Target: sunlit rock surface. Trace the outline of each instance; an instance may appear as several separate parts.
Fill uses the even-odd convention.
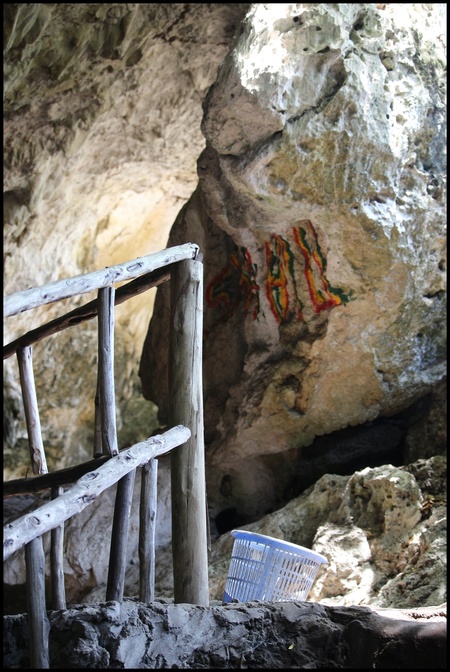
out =
[[[446,527],[446,460],[442,455],[398,468],[390,465],[359,471],[350,477],[327,473],[301,495],[293,499],[284,507],[243,528],[312,549],[328,558],[328,563],[322,566],[309,596],[309,600],[331,605],[372,605],[378,607],[412,608],[442,604],[447,596]],[[81,601],[89,603],[105,600],[109,561],[111,526],[114,507],[113,490],[108,490],[77,516],[71,518],[65,526],[65,582],[68,605]],[[155,596],[171,598],[173,594],[172,547],[162,525],[170,513],[170,501],[164,500],[157,512]],[[212,548],[208,558],[210,599],[219,601],[223,597],[234,538],[226,533],[212,538]],[[129,532],[125,584],[125,596],[139,596],[139,477],[138,473]],[[17,597],[17,611],[25,610],[24,595],[25,570],[23,549],[18,551],[5,563],[4,579],[6,594]],[[15,518],[21,513],[6,500],[11,517]],[[163,463],[160,467],[162,478],[168,465]],[[44,538],[48,552],[49,534]]]

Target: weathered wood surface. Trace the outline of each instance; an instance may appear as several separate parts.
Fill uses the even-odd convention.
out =
[[[34,378],[32,362],[32,351],[30,346],[21,348],[17,352],[19,371],[25,414],[28,438],[29,449],[32,468],[34,474],[42,474],[47,473],[47,466],[41,431],[41,427]]]
[[[138,443],[116,455],[94,470],[82,476],[72,488],[53,501],[46,503],[34,511],[24,515],[17,520],[4,526],[4,561],[17,550],[33,539],[58,526],[74,515],[80,512],[96,499],[98,495],[132,470],[148,462],[148,460],[163,454],[184,443],[191,437],[191,431],[186,426],[178,425],[161,434]],[[100,460],[105,458],[99,458],[95,463]]]
[[[139,559],[140,579],[139,600],[144,603],[152,602],[155,597],[155,550],[156,528],[157,500],[157,483],[158,463],[158,459],[153,459],[141,468],[141,489],[139,523],[139,543],[138,547]]]
[[[49,669],[49,650],[48,637],[50,626],[47,616],[45,593],[45,556],[43,548],[42,538],[38,537],[26,544],[25,549],[27,595],[27,610],[29,622],[30,657],[30,669]]]
[[[64,524],[63,524],[51,530],[50,570],[52,589],[52,606],[54,610],[66,608],[66,600],[64,578]],[[63,493],[63,488],[52,488],[51,496],[53,501]]]
[[[169,378],[170,424],[183,424],[191,429],[191,439],[174,451],[171,456],[172,520],[172,542],[174,569],[174,599],[176,603],[188,603],[209,606],[206,501],[202,373],[203,284],[203,264],[199,261],[190,260],[179,263],[172,275],[171,284],[171,328]]]
[[[14,496],[44,492],[50,488],[73,484],[80,478],[87,473],[96,469],[111,458],[108,456],[102,456],[72,467],[69,467],[53,472],[34,477],[29,477],[3,482],[3,498]]]
[[[118,454],[115,400],[114,367],[114,297],[115,289],[111,287],[99,289],[98,298],[99,305],[98,324],[98,387],[100,398],[100,414],[102,445],[102,452],[112,456]]]
[[[25,547],[27,610],[28,614],[30,635],[30,667],[36,669],[49,669],[49,650],[48,639],[49,625],[46,612],[45,577],[45,555],[43,549],[42,536],[29,541]],[[31,345],[23,348],[19,348],[17,352],[19,371],[26,422],[29,448],[32,470],[34,474],[44,474],[48,472],[43,444],[32,363],[32,352]]]
[[[177,246],[123,263],[92,272],[53,282],[37,287],[13,293],[4,297],[4,317],[8,317],[36,307],[81,294],[87,293],[124,281],[139,277],[155,270],[183,260],[196,258],[199,248],[197,244],[188,243]]]
[[[106,600],[122,602],[123,597],[127,555],[129,526],[136,470],[134,469],[118,481],[116,495],[111,540],[109,566],[106,593]]]
[[[94,458],[100,457],[103,455],[102,442],[102,424],[101,419],[100,400],[99,377],[99,371],[97,371],[97,385],[94,403],[95,410],[94,415],[94,450],[93,452]]]
[[[98,313],[98,299],[94,300],[67,313],[35,329],[29,331],[3,347],[3,359],[6,359],[15,353],[18,348],[33,344],[49,336],[59,332],[67,328],[72,327],[97,317]],[[170,273],[171,265],[165,268],[157,270],[116,289],[115,300],[115,305],[119,305],[127,300],[163,283],[170,279]]]

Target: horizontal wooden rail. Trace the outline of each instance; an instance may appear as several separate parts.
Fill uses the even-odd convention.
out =
[[[3,347],[3,359],[7,359],[15,353],[19,347],[24,347],[35,343],[49,336],[59,332],[67,328],[75,326],[98,316],[98,299],[94,300],[26,333]],[[115,295],[115,305],[119,305],[129,299],[140,294],[169,280],[173,264],[161,269],[159,269],[134,280],[118,288]]]
[[[130,261],[92,272],[53,282],[37,287],[13,293],[4,297],[4,317],[8,317],[33,308],[77,295],[91,292],[103,288],[111,286],[116,283],[136,278],[173,263],[189,259],[196,259],[199,251],[199,245],[187,243],[182,245],[174,247]]]
[[[4,561],[17,550],[34,539],[55,528],[91,504],[99,494],[109,487],[113,485],[132,470],[147,463],[151,459],[166,453],[189,440],[191,436],[191,430],[181,424],[161,434],[136,444],[113,457],[97,469],[82,476],[72,488],[57,498],[43,505],[35,510],[4,526]]]
[[[28,494],[32,494],[41,493],[51,488],[55,488],[70,485],[74,483],[85,474],[96,469],[112,458],[108,454],[83,463],[38,476],[27,477],[3,482],[3,498]]]

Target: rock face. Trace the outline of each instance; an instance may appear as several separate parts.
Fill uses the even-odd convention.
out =
[[[199,244],[205,259],[204,374],[207,485],[213,537],[210,567],[211,600],[221,600],[231,547],[228,529],[241,526],[312,547],[329,557],[328,570],[317,579],[312,596],[329,615],[339,605],[416,608],[445,601],[444,457],[446,448],[445,259],[445,108],[444,4],[95,4],[6,4],[5,8],[4,293],[8,293],[124,261],[185,241]],[[34,367],[44,443],[50,470],[80,463],[92,457],[96,380],[97,326],[90,322],[34,346]],[[145,336],[154,297],[144,294],[116,310],[115,367],[120,448],[142,439],[167,420],[166,366],[169,303],[167,284],[158,290],[150,332]],[[69,601],[103,601],[114,493],[110,492],[66,525],[66,578]],[[25,477],[29,456],[16,363],[10,359],[5,363],[5,477]],[[169,464],[160,460],[157,595],[171,597]],[[79,304],[15,315],[5,323],[5,342]],[[132,514],[126,591],[136,595],[138,514]],[[6,567],[6,585],[24,584],[23,558],[19,555]],[[118,644],[118,654],[95,652],[91,662],[133,660]],[[273,666],[311,661],[279,655]],[[257,662],[260,649],[254,658],[236,650],[241,665]],[[88,655],[83,635],[74,646]],[[10,515],[35,502],[22,500]],[[241,612],[229,607],[232,620]]]
[[[303,450],[318,437],[397,415],[428,394],[445,378],[445,147],[444,55],[441,28],[443,5],[253,4],[205,100],[202,127],[207,146],[198,161],[199,186],[171,229],[170,244],[196,239],[205,254],[205,313],[204,376],[208,490],[213,515],[232,509],[250,521],[280,505],[279,489],[289,488]],[[165,385],[168,287],[160,287],[140,369],[145,397],[158,402],[160,422],[167,422],[167,403],[161,395]]]
[[[120,604],[116,602],[74,607],[66,611],[50,612],[50,668],[97,669],[153,669],[166,668],[189,669],[373,669],[446,669],[446,608],[424,609],[409,612],[398,610],[374,611],[366,607],[332,607],[303,603],[268,604],[255,602],[204,607],[159,601],[147,605],[127,600]],[[4,667],[27,669],[29,665],[26,619],[23,615],[4,619]]]
[[[387,608],[415,608],[443,604],[447,595],[446,531],[446,460],[442,455],[401,467],[385,466],[365,469],[350,476],[326,475],[284,507],[243,528],[303,546],[323,554],[329,562],[321,568],[310,594],[310,599],[321,604],[341,606],[364,605]],[[111,488],[96,499],[88,508],[68,521],[65,527],[65,584],[68,604],[101,602],[105,599],[110,546],[111,524],[114,508],[114,493]],[[173,570],[170,537],[164,536],[164,522],[170,515],[170,502],[166,501],[157,514],[155,596],[173,598]],[[234,538],[227,533],[212,539],[211,553],[208,559],[210,599],[222,601]],[[139,596],[139,478],[138,474],[130,526],[125,582],[125,596]],[[18,551],[5,563],[4,574],[6,605],[14,599],[17,612],[26,611],[24,596],[25,569],[23,549]],[[18,518],[20,511],[10,508],[11,518]]]
[[[201,132],[202,102],[249,4],[63,4],[5,5],[4,200],[4,294],[124,262],[166,248],[168,233],[178,212],[197,186],[196,161],[206,143]],[[92,458],[96,380],[97,327],[93,320],[35,345],[33,360],[45,450],[50,471]],[[144,337],[153,305],[154,289],[116,309],[115,340],[116,410],[121,447],[149,437],[156,424],[154,406],[142,398],[137,370]],[[30,464],[16,362],[7,359],[4,373],[7,427],[5,466],[8,477],[23,477]],[[53,304],[5,320],[4,343],[96,296],[86,295],[77,300]]]

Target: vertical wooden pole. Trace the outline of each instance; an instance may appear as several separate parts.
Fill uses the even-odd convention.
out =
[[[100,401],[99,378],[99,369],[97,372],[97,387],[95,397],[95,408],[94,431],[94,452],[93,454],[94,458],[103,456],[102,441],[102,425],[101,416]]]
[[[45,556],[41,536],[25,545],[26,580],[27,590],[27,607],[29,623],[30,640],[30,667],[36,669],[49,669],[49,651],[48,636],[50,627],[46,611],[45,582]],[[32,350],[30,345],[17,350],[18,364],[27,429],[29,447],[32,469],[34,474],[44,474],[48,472],[42,438],[40,421],[32,363]]]
[[[61,609],[66,609],[66,600],[64,580],[64,571],[63,566],[64,560],[63,553],[64,531],[64,523],[51,530],[50,568],[52,588],[52,604],[54,610]],[[55,499],[64,492],[62,487],[53,487],[51,490],[51,498]]]
[[[203,410],[202,367],[203,294],[203,266],[200,260],[186,260],[176,264],[171,276],[171,326],[169,380],[170,426],[181,424],[191,429],[191,439],[171,452],[172,524],[172,540],[174,583],[174,602],[209,606],[209,600],[206,501]]]
[[[47,467],[41,432],[41,427],[34,378],[32,363],[32,350],[30,345],[17,350],[17,354],[19,370],[27,429],[31,463],[34,474],[43,474],[47,473]]]
[[[122,602],[124,590],[124,585],[126,565],[126,559],[128,544],[128,532],[136,469],[134,469],[118,481],[117,487],[112,532],[111,539],[110,556],[106,596],[107,601],[117,601]]]
[[[140,593],[139,597],[140,601],[146,603],[154,601],[155,597],[154,585],[155,581],[155,549],[156,527],[157,499],[157,482],[158,460],[155,457],[142,467],[141,474],[140,524],[139,527],[139,550],[140,572]]]
[[[112,456],[118,454],[115,403],[114,368],[114,305],[115,289],[111,287],[99,289],[98,296],[98,328],[99,332],[98,351],[98,364],[99,368],[98,381],[98,386],[100,397],[100,411],[102,431],[102,442],[104,454]]]
[[[111,456],[118,455],[115,401],[114,366],[114,317],[115,289],[111,287],[99,289],[98,296],[98,324],[99,328],[98,375],[97,392],[99,396],[100,406],[99,414],[101,422],[102,444],[103,453]],[[123,598],[129,523],[135,476],[135,469],[118,481],[117,486],[111,540],[109,565],[106,595],[107,600],[113,600],[121,602]]]
[[[49,669],[49,654],[48,639],[50,627],[46,614],[45,591],[45,558],[41,536],[25,545],[26,577],[27,585],[27,608],[29,621],[30,655],[30,669]],[[28,586],[33,586],[32,590],[28,590]]]

